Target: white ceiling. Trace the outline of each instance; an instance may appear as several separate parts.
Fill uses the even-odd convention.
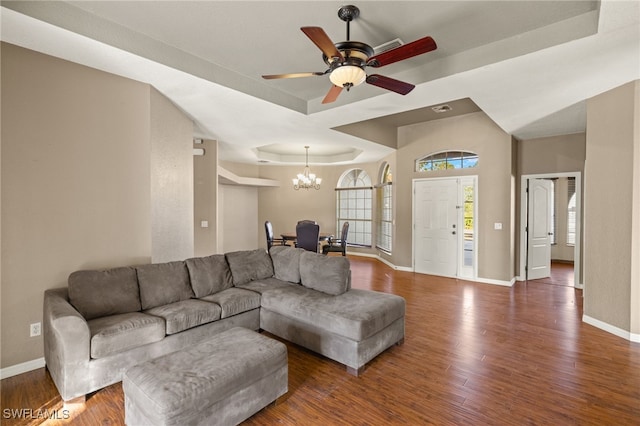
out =
[[[300,30],[301,26],[321,26],[334,42],[345,40],[347,25],[336,16],[341,3],[332,1],[242,1],[2,2],[1,40],[154,85],[196,122],[196,136],[219,140],[221,159],[253,163],[266,161],[275,164],[304,162],[304,145],[310,145],[310,163],[327,164],[376,161],[395,149],[333,129],[357,123],[431,106],[468,97],[507,133],[526,139],[585,131],[585,99],[640,78],[640,1],[469,1],[357,1],[361,14],[351,25],[351,38],[375,46],[397,38],[406,43],[430,34],[437,42],[438,50],[375,70],[375,72],[415,84],[417,89],[404,97],[367,84],[343,92],[336,103],[324,106],[320,103],[330,86],[327,76],[281,80],[263,80],[260,75],[325,70],[322,54]]]

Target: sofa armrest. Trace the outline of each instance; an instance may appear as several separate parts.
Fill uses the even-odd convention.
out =
[[[78,396],[74,389],[79,375],[84,375],[90,359],[90,331],[87,322],[82,316],[69,302],[67,288],[45,290],[43,308],[43,324],[44,352],[46,365],[64,401]]]

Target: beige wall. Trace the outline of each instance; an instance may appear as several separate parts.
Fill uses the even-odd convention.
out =
[[[584,214],[585,245],[584,249],[585,271],[584,315],[626,331],[638,334],[638,313],[640,309],[638,269],[638,243],[631,238],[638,233],[640,210],[634,196],[639,185],[637,152],[640,148],[638,125],[640,118],[640,93],[637,81],[625,85],[590,99],[587,103],[587,123]]]
[[[586,152],[586,133],[578,133],[574,134],[532,139],[518,142],[518,175],[539,174],[549,174],[565,172],[583,172]]]
[[[183,114],[165,97],[156,90],[151,88],[150,116],[151,176],[151,190],[152,210],[151,214],[152,230],[152,262],[157,263],[184,259],[194,256],[194,224],[192,219],[194,215],[193,160],[193,122]]]
[[[194,256],[207,256],[213,254],[222,253],[221,241],[219,237],[218,194],[218,142],[211,140],[203,140],[203,144],[194,144],[194,147],[205,149],[205,156],[193,156],[194,178]],[[201,227],[202,221],[208,221],[208,227]]]
[[[230,185],[220,185],[219,190],[220,195],[219,199],[221,214],[220,238],[222,239],[222,252],[225,253],[234,251],[255,249],[264,245],[265,238],[264,233],[264,228],[258,225],[258,188],[250,186]]]
[[[478,238],[478,276],[483,279],[503,281],[510,281],[514,276],[513,225],[513,200],[514,188],[513,145],[510,136],[503,131],[491,120],[481,112],[407,126],[399,129],[399,148],[397,152],[397,166],[394,172],[394,194],[397,198],[395,246],[393,256],[393,263],[399,266],[412,267],[412,183],[414,179],[470,175],[478,175],[477,201],[478,205],[478,222],[476,231]],[[415,172],[414,160],[429,154],[446,150],[464,150],[478,153],[480,158],[478,167],[472,169],[439,171],[426,174]],[[495,221],[503,224],[503,230],[494,230]]]
[[[156,129],[186,126],[183,116],[152,95],[150,86],[6,44],[2,44],[2,163],[1,174],[2,192],[1,309],[2,327],[1,368],[39,359],[43,356],[42,337],[29,338],[29,324],[42,321],[42,302],[45,289],[65,286],[69,273],[75,270],[151,262],[154,241],[151,213],[155,207],[151,186],[151,177],[157,164],[151,157],[152,142],[156,147],[171,141],[151,138]],[[151,126],[154,102],[160,109],[164,125]],[[175,222],[184,224],[186,218],[180,217]],[[181,217],[184,210],[172,213]],[[176,170],[181,175],[188,171]],[[192,214],[186,220],[192,222]]]

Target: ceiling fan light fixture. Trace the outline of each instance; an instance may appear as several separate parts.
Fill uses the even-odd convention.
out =
[[[329,77],[331,82],[338,87],[343,87],[347,89],[362,84],[366,78],[366,73],[361,67],[353,65],[344,65],[336,68],[332,71]]]

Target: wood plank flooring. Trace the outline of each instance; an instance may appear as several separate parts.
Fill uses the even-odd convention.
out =
[[[347,375],[344,366],[289,343],[289,391],[276,406],[269,406],[246,421],[245,425],[430,425],[640,425],[640,344],[628,342],[582,322],[582,291],[552,282],[518,282],[511,288],[396,271],[373,259],[352,257],[353,286],[398,294],[407,300],[405,344],[390,348],[371,362],[360,378]],[[1,381],[2,425],[68,424],[81,425],[121,425],[124,419],[122,387],[116,384],[90,395],[85,404],[65,413],[56,389],[44,368]],[[58,417],[69,415],[68,420],[47,420],[36,418],[39,410],[58,410]],[[20,419],[8,418],[6,409],[28,409]]]

